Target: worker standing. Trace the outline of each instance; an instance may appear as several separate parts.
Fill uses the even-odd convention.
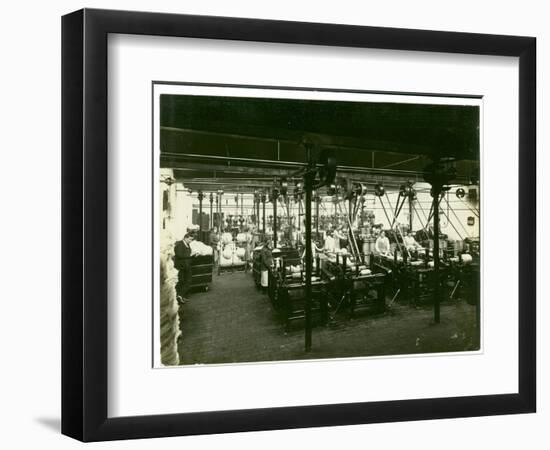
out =
[[[417,250],[422,249],[422,246],[418,243],[414,237],[412,232],[410,230],[404,238],[404,240],[405,248],[409,251],[413,251]]]
[[[390,254],[390,245],[389,240],[386,236],[385,232],[381,231],[376,241],[375,245],[375,249],[378,254],[384,256],[389,256]]]
[[[269,271],[272,265],[273,259],[271,246],[271,242],[266,239],[260,253],[261,269],[261,275],[260,282],[262,289],[264,292],[267,290],[269,281]]]
[[[211,228],[210,232],[209,241],[210,245],[212,248],[213,258],[214,264],[217,264],[219,259],[218,249],[219,245],[219,236],[215,228]]]
[[[312,240],[311,243],[311,250],[312,260],[315,264],[315,260],[318,252],[322,252],[323,250],[323,248],[322,247],[318,247],[316,242]],[[301,259],[305,261],[306,252],[305,245],[304,247],[304,251],[303,251]]]
[[[347,249],[348,247],[348,236],[345,230],[344,229],[341,225],[338,231],[339,239],[339,248],[342,249]]]
[[[185,235],[182,240],[176,241],[174,248],[174,266],[178,271],[178,281],[176,285],[177,300],[179,304],[183,304],[188,300],[186,297],[191,287],[192,279],[192,271],[191,267],[193,254],[190,244],[194,239],[194,235],[188,232]]]
[[[340,228],[338,228],[334,230],[332,235],[333,237],[333,241],[334,251],[337,252],[340,250],[340,244],[342,236],[341,233]]]
[[[324,245],[324,249],[326,253],[333,253],[336,251],[335,244],[335,240],[331,231],[327,231],[327,233]]]

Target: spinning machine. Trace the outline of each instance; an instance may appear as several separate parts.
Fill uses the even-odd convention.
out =
[[[218,251],[218,272],[252,269],[254,284],[260,288],[263,242],[270,239],[273,261],[268,274],[268,295],[274,310],[283,322],[285,331],[289,331],[292,323],[303,322],[305,331],[305,351],[311,350],[313,325],[333,324],[344,317],[351,318],[364,311],[369,315],[382,313],[397,301],[416,307],[428,304],[433,305],[435,323],[440,321],[440,303],[445,295],[450,301],[465,297],[472,305],[479,302],[479,239],[467,237],[468,233],[449,201],[455,171],[453,159],[447,158],[435,160],[423,171],[431,196],[430,208],[427,213],[418,198],[419,192],[427,195],[426,187],[418,187],[418,180],[376,177],[371,175],[337,176],[336,159],[332,150],[321,144],[305,138],[301,143],[305,161],[300,169],[271,177],[264,177],[259,181],[241,179],[251,187],[243,192],[240,185],[232,189],[227,185],[208,193],[198,192],[199,215],[202,219],[202,201],[207,198],[210,204],[210,227],[216,230]],[[381,254],[377,251],[376,240],[382,230],[388,236],[391,251]],[[453,242],[440,232],[440,216],[444,217],[459,239]],[[463,186],[454,191],[456,198],[478,218],[480,213],[462,200],[467,195]],[[199,234],[204,237],[202,220],[199,220]],[[414,237],[414,246],[407,244]],[[402,219],[403,210],[409,215]],[[389,193],[396,196],[392,202]]]

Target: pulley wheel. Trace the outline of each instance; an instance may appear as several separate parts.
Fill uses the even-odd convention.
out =
[[[336,158],[333,151],[326,149],[322,149],[319,155],[318,163],[323,166],[319,169],[319,186],[328,185],[332,184],[334,181],[336,176],[337,162]]]

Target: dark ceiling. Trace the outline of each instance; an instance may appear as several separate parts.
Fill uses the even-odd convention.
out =
[[[209,160],[202,161],[203,165],[190,164],[182,155],[197,155],[230,158],[251,158],[272,161],[305,162],[304,150],[300,143],[305,136],[324,147],[333,148],[336,152],[338,165],[377,169],[389,168],[421,172],[431,158],[451,156],[464,161],[461,167],[466,167],[470,175],[479,168],[479,107],[467,105],[449,105],[335,101],[175,95],[162,94],[160,99],[161,153],[161,166],[196,169],[178,174],[184,177],[221,177],[225,171],[239,164],[218,160],[212,170],[208,169]]]

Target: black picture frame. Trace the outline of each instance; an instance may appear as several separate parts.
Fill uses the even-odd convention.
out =
[[[357,424],[536,412],[536,38],[528,37],[447,32],[233,18],[84,9],[62,17],[62,433],[83,441],[92,441]],[[462,397],[322,405],[111,418],[107,417],[108,384],[107,379],[107,272],[108,268],[107,181],[107,37],[110,33],[248,41],[489,55],[515,56],[519,58],[519,232],[522,244],[519,248],[519,380],[518,393]]]

